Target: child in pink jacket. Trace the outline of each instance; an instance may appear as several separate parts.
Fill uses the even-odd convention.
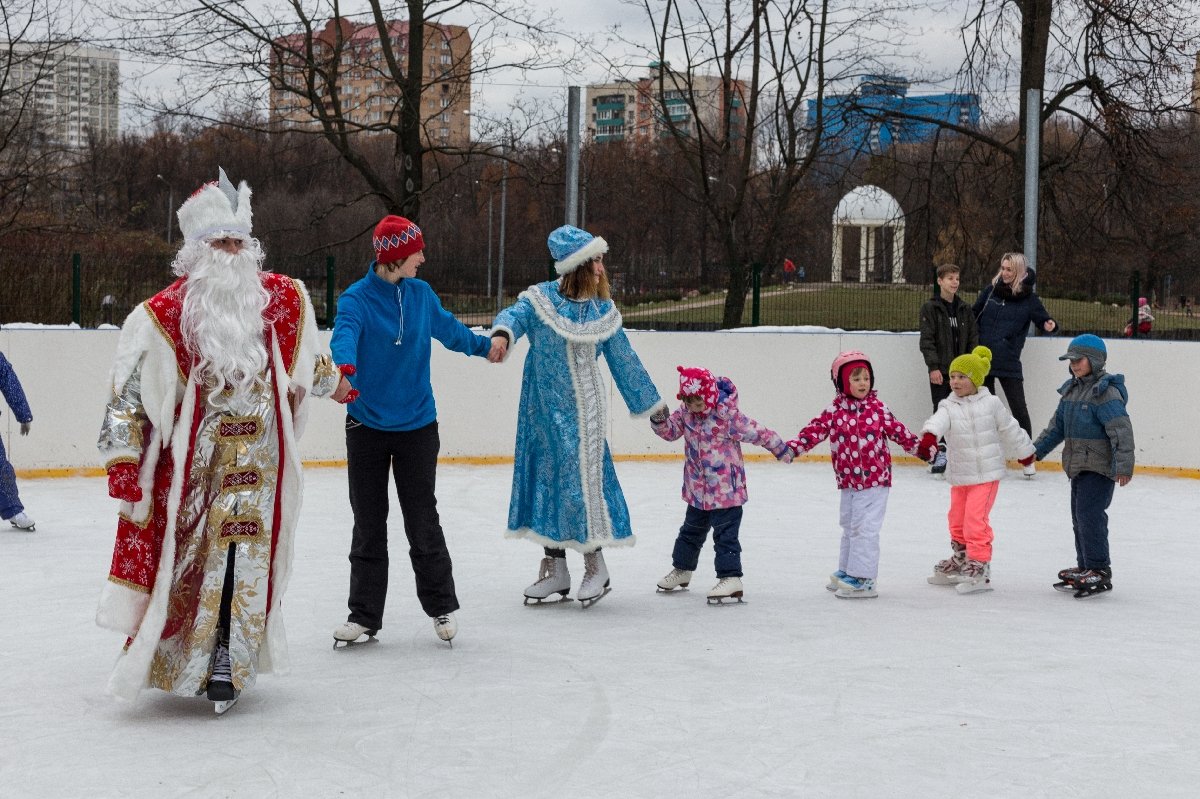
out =
[[[739,411],[736,387],[728,377],[715,377],[706,369],[680,367],[680,389],[677,397],[684,403],[669,416],[651,420],[653,431],[664,440],[673,441],[683,436],[685,443],[685,459],[682,495],[688,507],[673,550],[673,570],[657,583],[660,591],[667,591],[688,586],[710,526],[713,530],[717,583],[707,596],[710,603],[719,603],[732,598],[740,602],[743,594],[739,533],[743,505],[748,501],[741,443],[758,444],[785,462],[790,462],[792,454],[779,435]]]
[[[869,598],[877,596],[875,585],[878,570],[879,538],[891,484],[891,458],[887,441],[892,440],[910,454],[917,454],[918,439],[896,418],[875,393],[871,363],[861,351],[853,350],[839,354],[832,363],[831,378],[838,390],[833,401],[787,445],[797,454],[806,452],[827,438],[830,442],[831,458],[838,487],[841,492],[840,519],[842,534],[838,569],[831,576],[827,588],[841,598]]]

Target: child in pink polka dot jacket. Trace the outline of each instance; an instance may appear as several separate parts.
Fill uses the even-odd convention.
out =
[[[841,598],[875,598],[879,555],[879,534],[885,513],[891,481],[891,458],[887,441],[892,440],[910,454],[917,454],[918,439],[876,395],[872,365],[861,351],[851,350],[838,355],[831,366],[831,377],[837,391],[832,403],[805,426],[788,445],[796,455],[806,452],[828,438],[837,485],[841,493],[840,518],[842,533],[838,569],[831,576],[827,588]]]

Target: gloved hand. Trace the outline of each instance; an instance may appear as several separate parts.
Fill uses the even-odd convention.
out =
[[[785,463],[792,463],[794,458],[791,448],[785,444],[782,448],[780,452],[776,454],[778,460]]]
[[[111,497],[130,502],[136,502],[142,499],[142,490],[138,482],[139,467],[131,462],[124,461],[113,464],[108,470],[108,492]]]
[[[650,416],[650,420],[652,424],[659,425],[665,423],[670,416],[666,407],[661,407]]]
[[[20,425],[20,435],[28,435],[31,427],[31,422],[22,422]]]
[[[917,455],[923,460],[932,464],[938,450],[937,436],[929,432],[925,432],[921,438],[917,448]]]
[[[1023,466],[1027,466],[1033,463],[1036,458],[1036,454],[1032,454],[1024,458],[1018,459],[1018,463]]]
[[[352,387],[345,395],[339,398],[335,396],[335,400],[341,404],[348,404],[353,402],[360,396],[360,392],[356,389]],[[348,377],[356,374],[356,367],[351,364],[342,364],[337,367],[343,376]]]

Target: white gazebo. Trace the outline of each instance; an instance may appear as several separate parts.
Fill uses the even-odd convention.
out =
[[[879,186],[863,185],[848,192],[838,204],[833,215],[833,252],[831,282],[842,282],[843,248],[845,231],[849,227],[857,227],[860,231],[858,282],[865,283],[876,270],[878,253],[883,249],[883,231],[891,229],[891,283],[903,283],[904,219],[903,211],[895,198]]]

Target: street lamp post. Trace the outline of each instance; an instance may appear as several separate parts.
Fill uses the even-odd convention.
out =
[[[174,209],[173,206],[173,186],[164,178],[162,174],[156,174],[156,178],[167,186],[168,190],[168,202],[166,222],[166,237],[168,245],[172,244],[173,236],[173,227],[172,218]]]

